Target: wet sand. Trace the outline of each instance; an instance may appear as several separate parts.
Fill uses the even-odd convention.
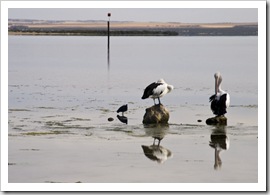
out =
[[[85,128],[87,125],[74,127],[76,122],[70,122],[69,126],[64,127],[55,122],[52,126],[41,131],[29,131],[17,130],[17,133],[9,133],[9,183],[74,183],[78,182],[85,183],[101,183],[105,182],[126,183],[191,183],[195,182],[204,183],[238,183],[254,183],[258,182],[257,170],[258,166],[257,158],[258,152],[258,143],[257,126],[242,124],[222,127],[205,125],[204,121],[196,124],[175,124],[170,123],[168,128],[161,129],[165,135],[160,145],[173,153],[169,157],[165,157],[161,163],[155,160],[152,160],[145,155],[142,149],[142,145],[149,146],[153,145],[153,129],[145,128],[142,124],[132,125],[127,125],[122,123],[111,113],[107,112],[103,117],[104,123],[96,126],[95,128],[90,128],[91,120],[87,122],[89,128]],[[223,134],[228,140],[227,149],[221,149],[219,154],[222,164],[215,168],[215,149],[210,146],[211,134]],[[108,116],[113,116],[114,120],[113,122],[106,121]],[[54,117],[52,121],[56,121]]]

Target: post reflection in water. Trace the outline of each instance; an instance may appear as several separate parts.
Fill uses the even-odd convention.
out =
[[[107,66],[109,72],[110,70],[110,49],[108,45],[107,52]]]
[[[154,138],[153,143],[153,144],[149,146],[143,145],[142,146],[143,151],[146,157],[150,159],[151,160],[155,161],[158,163],[163,163],[170,157],[172,157],[172,152],[168,149],[167,149],[160,145],[161,141],[165,136],[168,132],[169,128],[169,125],[167,124],[165,125],[149,125],[145,126],[145,129],[146,135],[151,137]],[[156,141],[157,139],[157,143],[156,145]]]
[[[220,156],[220,152],[223,150],[228,150],[229,148],[230,142],[226,132],[226,126],[224,125],[218,125],[212,130],[211,137],[210,135],[211,141],[209,142],[209,146],[213,148],[214,148],[214,169],[216,170],[221,169],[222,165],[222,161]]]

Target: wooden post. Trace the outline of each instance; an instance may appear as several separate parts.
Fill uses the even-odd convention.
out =
[[[108,13],[108,17],[107,28],[107,34],[108,38],[107,47],[107,56],[108,70],[110,69],[110,19],[111,13]]]
[[[108,42],[108,51],[110,47],[110,19],[111,13],[108,13],[108,17],[107,28]]]

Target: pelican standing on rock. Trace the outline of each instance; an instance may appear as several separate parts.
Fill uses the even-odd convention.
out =
[[[160,79],[156,82],[154,82],[147,86],[144,91],[142,98],[142,99],[153,98],[154,102],[155,106],[156,105],[155,100],[157,98],[159,102],[159,104],[161,104],[160,99],[160,97],[162,97],[166,94],[172,91],[174,87],[172,85],[168,85],[163,79]]]
[[[229,107],[230,101],[230,97],[228,93],[222,90],[220,86],[222,81],[222,78],[220,73],[218,72],[214,74],[215,82],[215,94],[210,97],[209,99],[211,103],[211,109],[215,115],[220,116],[221,116],[228,112],[227,111],[226,109]]]

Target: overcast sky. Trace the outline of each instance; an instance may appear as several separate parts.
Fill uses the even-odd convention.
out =
[[[109,12],[112,14],[111,21],[138,21],[148,22],[152,21],[167,22],[199,23],[234,22],[258,22],[258,12],[256,8],[180,8],[172,8],[160,9],[148,8],[116,8],[112,9],[98,8],[79,8],[74,9],[60,8],[9,8],[8,13],[9,19],[31,19],[54,20],[107,20],[107,13]]]

